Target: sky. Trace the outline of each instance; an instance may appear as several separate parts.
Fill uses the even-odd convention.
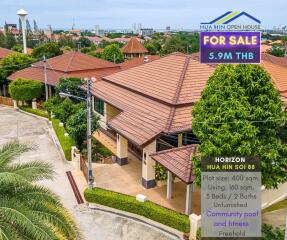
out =
[[[132,28],[133,23],[141,23],[143,27],[151,27],[155,29],[165,29],[166,26],[171,26],[172,29],[198,29],[200,22],[208,22],[228,11],[244,11],[261,20],[263,27],[272,28],[279,25],[283,26],[287,25],[287,0],[215,0],[117,0],[20,0],[0,0],[0,26],[4,25],[5,20],[9,23],[18,23],[17,10],[23,8],[29,13],[28,18],[31,24],[34,18],[40,28],[46,28],[48,24],[51,24],[53,29],[70,29],[74,22],[75,28],[84,29],[92,29],[97,25],[104,29],[127,28]]]

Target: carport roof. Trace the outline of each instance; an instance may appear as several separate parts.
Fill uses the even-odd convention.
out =
[[[188,145],[186,146],[177,148],[173,148],[168,150],[162,151],[156,153],[150,154],[151,158],[163,166],[184,182],[188,184],[192,183],[195,179],[195,176],[193,172],[192,159],[191,159],[196,153],[197,149],[197,145]]]

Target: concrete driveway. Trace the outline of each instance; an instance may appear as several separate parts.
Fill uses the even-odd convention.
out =
[[[38,160],[52,163],[56,172],[55,180],[51,181],[44,181],[40,183],[46,186],[59,195],[64,205],[68,208],[75,218],[86,240],[166,240],[179,239],[175,237],[148,225],[120,216],[110,213],[88,209],[84,206],[77,205],[72,189],[66,175],[66,171],[74,170],[72,164],[64,160],[53,139],[53,134],[50,128],[50,124],[47,120],[25,114],[8,107],[0,105],[0,146],[9,141],[17,139],[21,142],[32,142],[38,145],[37,151],[27,153],[16,159],[16,161],[23,162],[34,160]]]

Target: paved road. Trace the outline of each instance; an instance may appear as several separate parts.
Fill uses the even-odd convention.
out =
[[[12,108],[6,107],[0,105],[0,145],[12,140],[17,139],[22,142],[32,142],[38,144],[38,150],[25,154],[15,161],[24,162],[34,160],[38,160],[52,163],[56,171],[56,175],[54,181],[42,181],[41,184],[47,186],[53,191],[61,197],[63,203],[71,212],[74,216],[86,240],[171,240],[176,238],[147,225],[122,217],[109,213],[88,209],[84,206],[78,206],[65,172],[74,169],[70,163],[63,160],[53,140],[48,121],[16,111]]]

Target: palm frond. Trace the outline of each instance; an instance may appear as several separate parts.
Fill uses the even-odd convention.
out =
[[[17,141],[13,141],[3,145],[0,149],[0,168],[4,167],[5,166],[11,162],[14,158],[24,153],[29,151],[34,150],[37,148],[36,145],[30,144],[22,144]]]
[[[38,161],[32,161],[34,162],[30,162],[21,164],[13,164],[9,165],[4,168],[0,168],[0,172],[4,171],[16,174],[21,176],[25,178],[26,180],[31,181],[36,181],[46,179],[53,179],[53,174],[55,174],[55,172],[53,169],[51,164]]]

